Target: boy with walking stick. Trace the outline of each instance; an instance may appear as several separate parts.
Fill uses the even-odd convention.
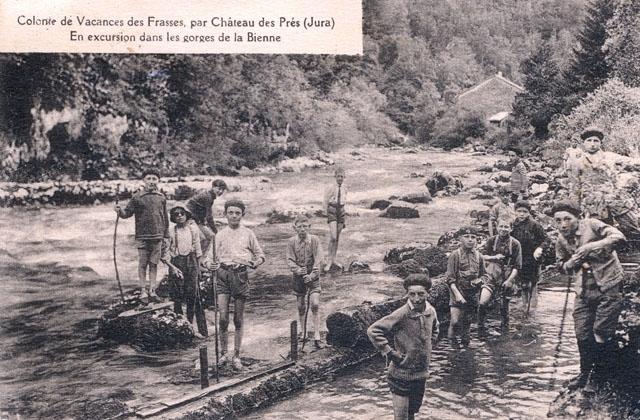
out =
[[[143,172],[144,187],[132,197],[124,209],[116,202],[114,209],[120,218],[125,219],[135,215],[135,237],[137,244],[139,258],[138,269],[139,282],[142,290],[141,297],[143,302],[147,300],[157,302],[161,301],[155,293],[155,288],[157,273],[157,266],[161,256],[162,246],[163,241],[168,240],[169,234],[169,221],[166,209],[166,198],[158,189],[160,174],[156,169],[150,168]],[[146,282],[148,270],[148,283]]]
[[[580,218],[581,211],[578,204],[570,200],[556,202],[552,209],[554,220],[560,234],[556,243],[556,258],[561,272],[574,276],[576,287],[576,295],[573,313],[575,331],[580,357],[580,374],[566,385],[570,389],[583,388],[592,392],[592,380],[606,379],[607,374],[611,374],[611,354],[617,345],[613,339],[619,315],[622,309],[622,291],[623,269],[613,248],[614,245],[625,240],[624,236],[619,230],[596,219]]]
[[[293,289],[297,299],[297,303],[299,322],[302,328],[303,347],[306,342],[308,312],[310,308],[313,316],[314,336],[314,345],[316,349],[322,348],[320,335],[319,308],[319,296],[321,291],[320,280],[320,265],[322,260],[321,255],[319,237],[309,234],[310,222],[306,216],[298,216],[294,222],[294,229],[297,234],[288,240],[286,253],[288,265],[293,274]]]

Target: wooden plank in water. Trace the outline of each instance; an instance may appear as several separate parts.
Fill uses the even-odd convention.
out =
[[[181,398],[165,401],[160,401],[135,412],[136,416],[140,418],[148,418],[169,410],[203,398],[212,394],[253,380],[287,368],[295,365],[295,362],[289,361],[280,364],[268,369],[248,376],[243,378],[231,379],[197,391],[187,394]]]
[[[128,317],[135,316],[149,312],[164,309],[171,308],[174,304],[171,302],[163,302],[150,304],[148,306],[144,306],[136,308],[120,313],[117,317]]]

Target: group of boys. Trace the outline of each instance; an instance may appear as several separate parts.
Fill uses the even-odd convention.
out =
[[[613,247],[625,239],[624,233],[604,221],[615,222],[634,236],[638,223],[634,203],[617,191],[607,160],[598,155],[603,137],[602,131],[591,129],[583,133],[585,156],[570,165],[572,183],[579,188],[578,200],[562,200],[555,203],[551,211],[560,237],[556,242],[556,258],[559,269],[575,281],[576,295],[573,315],[580,356],[580,374],[568,384],[569,388],[589,387],[609,369],[606,354],[612,350],[615,328],[622,303],[622,268]],[[527,196],[522,182],[516,182],[512,190],[518,192],[513,208],[498,200],[491,213],[490,236],[481,248],[477,249],[478,232],[472,227],[459,228],[456,235],[461,246],[449,255],[446,277],[450,293],[450,319],[448,335],[452,346],[457,346],[459,336],[464,347],[470,343],[469,329],[472,319],[477,315],[479,336],[486,335],[485,320],[488,306],[493,299],[500,297],[502,331],[507,333],[509,326],[509,301],[517,282],[521,290],[526,315],[535,303],[540,260],[547,237],[540,223],[533,219],[531,205],[522,199]],[[408,299],[404,306],[371,325],[368,330],[370,341],[387,357],[388,375],[396,419],[413,419],[422,402],[434,336],[438,335],[439,325],[436,312],[426,299],[431,283],[428,274],[415,274],[405,278],[404,285]],[[234,324],[236,328],[233,364],[239,369],[244,307],[249,290],[247,269],[257,267],[266,260],[253,232],[240,224],[245,212],[245,204],[238,200],[228,200],[224,205],[228,226],[216,234],[210,211],[214,199],[225,191],[226,185],[214,182],[212,190],[197,195],[191,204],[181,208],[193,216],[213,258],[206,268],[217,272],[222,361],[226,361],[229,297],[235,300]],[[138,273],[143,285],[148,267],[150,283],[145,292],[151,300],[156,297],[153,288],[163,240],[169,237],[166,202],[157,189],[159,174],[149,170],[143,175],[144,189],[134,196],[125,209],[115,207],[120,217],[136,216],[136,237],[140,259]],[[300,215],[294,222],[295,236],[288,241],[286,251],[287,263],[293,275],[293,289],[296,295],[300,324],[306,324],[305,314],[310,306],[313,316],[315,345],[320,346],[318,306],[322,255],[318,237],[309,233],[309,218]],[[344,171],[337,169],[336,184],[325,192],[325,202],[330,230],[329,269],[333,266],[340,233],[344,227],[345,211]],[[602,189],[602,179],[609,179],[608,188]],[[593,181],[599,188],[588,190]]]
[[[199,292],[199,281],[201,274],[205,270],[215,274],[217,296],[216,307],[220,314],[219,322],[221,355],[219,360],[222,365],[228,361],[228,349],[229,306],[232,297],[234,304],[234,354],[230,361],[237,370],[242,368],[240,352],[243,335],[244,307],[249,294],[249,269],[254,269],[265,262],[265,256],[254,233],[240,223],[247,207],[241,200],[231,199],[224,203],[224,212],[228,225],[218,233],[213,218],[213,202],[227,190],[226,182],[214,179],[210,189],[200,190],[184,205],[177,203],[168,213],[175,228],[169,229],[166,198],[158,189],[160,174],[156,169],[149,169],[142,174],[143,188],[134,195],[124,209],[116,203],[115,210],[120,218],[135,216],[135,235],[138,251],[138,276],[142,291],[141,298],[145,303],[160,302],[155,290],[158,262],[162,260],[169,268],[170,295],[176,312],[182,314],[182,302],[187,304],[187,319],[192,323],[195,315],[194,333],[198,338],[208,335],[206,320]],[[306,324],[309,308],[312,314],[315,348],[322,348],[319,315],[320,274],[323,260],[319,238],[309,233],[311,221],[305,216],[297,216],[294,222],[295,235],[288,241],[286,251],[287,264],[293,275],[293,290],[296,296],[299,321],[303,331],[302,340],[306,340]],[[324,199],[330,232],[329,259],[323,270],[327,271],[336,266],[335,260],[340,234],[345,225],[346,190],[343,185],[346,173],[339,166],[335,171],[336,184],[326,190]]]
[[[576,293],[573,314],[581,372],[565,385],[570,389],[582,388],[585,393],[594,392],[594,385],[604,381],[612,374],[615,330],[622,307],[622,290],[623,270],[614,248],[626,239],[622,232],[606,222],[616,223],[631,236],[636,236],[638,223],[635,202],[616,188],[616,172],[611,169],[610,162],[598,154],[604,134],[598,129],[587,129],[582,134],[585,152],[584,158],[570,154],[574,158],[566,168],[574,172],[573,186],[582,200],[563,199],[554,203],[551,213],[559,235],[555,245],[557,268],[569,278],[568,288],[574,283]],[[449,255],[446,278],[449,285],[451,318],[448,333],[452,346],[456,346],[460,329],[464,346],[469,343],[469,325],[477,309],[479,334],[483,333],[487,305],[494,296],[501,295],[501,314],[503,331],[508,329],[508,302],[515,280],[519,278],[526,314],[537,295],[536,286],[539,274],[539,262],[547,237],[541,225],[532,218],[531,206],[523,199],[527,190],[520,190],[522,183],[516,183],[518,198],[514,206],[515,220],[510,221],[508,205],[500,200],[496,201],[489,224],[491,236],[480,250],[476,250],[477,232],[473,227],[463,227],[456,232],[461,246]],[[369,326],[368,333],[370,341],[386,357],[388,366],[387,379],[393,398],[395,420],[414,419],[422,403],[433,341],[438,334],[438,322],[435,310],[425,299],[431,283],[427,274],[408,276],[403,283],[408,297],[404,306]]]

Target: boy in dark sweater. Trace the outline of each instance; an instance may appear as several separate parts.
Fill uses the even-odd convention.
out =
[[[432,333],[437,337],[439,326],[436,312],[426,299],[427,293],[431,286],[431,281],[428,274],[413,274],[404,279],[404,287],[407,292],[408,298],[407,303],[389,315],[372,324],[367,331],[370,341],[386,357],[389,364],[388,373],[388,381],[393,397],[394,416],[395,420],[406,419],[413,420],[422,403],[431,355],[432,345]],[[389,340],[393,340],[393,349],[390,345]]]
[[[169,236],[168,226],[169,222],[166,207],[166,198],[157,188],[160,176],[158,171],[152,168],[144,171],[142,176],[144,184],[143,189],[135,193],[124,209],[116,205],[115,210],[121,218],[128,218],[135,215],[135,237],[137,244],[139,258],[138,269],[139,282],[142,290],[141,297],[143,301],[148,299],[156,302],[160,300],[155,293],[155,286],[157,274],[157,266],[161,256],[163,240],[167,240]],[[149,273],[148,284],[146,284],[147,268]]]

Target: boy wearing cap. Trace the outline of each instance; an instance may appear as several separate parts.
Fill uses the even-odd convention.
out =
[[[431,287],[431,281],[428,274],[411,274],[402,282],[408,296],[407,303],[389,315],[378,320],[368,328],[367,333],[372,344],[386,357],[388,365],[388,374],[387,379],[393,398],[394,416],[395,420],[408,419],[413,420],[422,405],[431,356],[432,346],[432,335],[438,337],[439,324],[436,311],[426,299],[428,291]]]
[[[245,204],[240,200],[233,199],[226,202],[224,206],[224,213],[229,225],[215,235],[215,251],[214,262],[211,266],[212,270],[217,271],[217,303],[220,313],[219,325],[221,354],[220,364],[226,363],[228,346],[229,298],[234,297],[234,324],[235,328],[234,343],[234,356],[232,360],[234,368],[238,370],[242,369],[240,354],[243,332],[244,305],[249,295],[249,287],[248,268],[254,269],[265,262],[265,257],[254,233],[249,229],[241,225],[241,221],[245,213]]]
[[[580,210],[578,204],[570,200],[556,202],[552,209],[555,224],[560,234],[556,243],[556,259],[562,272],[572,275],[575,282],[576,292],[573,314],[575,331],[580,355],[580,374],[569,382],[568,387],[572,389],[583,387],[591,388],[591,377],[592,370],[597,376],[611,371],[610,357],[617,344],[613,339],[619,315],[622,308],[622,291],[623,269],[613,248],[616,244],[625,240],[624,236],[619,230],[596,219],[580,219]]]
[[[169,268],[169,279],[172,286],[171,297],[174,303],[174,313],[183,314],[182,302],[186,302],[186,316],[188,321],[193,324],[195,315],[196,323],[193,327],[195,336],[200,339],[207,335],[206,321],[200,299],[198,280],[200,273],[200,263],[204,260],[200,242],[200,231],[194,223],[188,223],[191,218],[191,214],[184,205],[176,204],[169,212],[171,222],[175,223],[174,228],[169,230],[169,245],[165,250],[162,260]]]
[[[168,238],[168,232],[169,222],[166,209],[166,198],[158,189],[160,174],[156,169],[148,169],[143,172],[142,177],[144,184],[143,189],[134,194],[123,210],[117,203],[114,209],[123,220],[135,215],[135,236],[139,256],[138,269],[139,282],[142,290],[141,297],[144,303],[147,299],[157,302],[161,301],[155,293],[155,286],[157,274],[157,265],[160,260],[163,240]],[[147,273],[148,268],[148,283],[145,287]]]
[[[306,331],[305,314],[307,310],[307,299],[312,313],[314,332],[314,345],[317,349],[322,348],[320,333],[319,310],[319,298],[321,290],[320,279],[320,264],[322,260],[319,240],[317,236],[308,233],[310,228],[310,220],[305,216],[297,216],[294,222],[295,235],[288,240],[286,253],[288,265],[293,274],[293,289],[297,299],[299,325],[304,334]]]
[[[542,256],[544,244],[548,239],[547,235],[542,225],[533,219],[531,206],[529,202],[522,200],[515,203],[515,211],[516,215],[511,234],[516,239],[520,242],[522,254],[522,268],[519,272],[519,277],[520,287],[522,291],[522,301],[526,315],[530,308],[535,308],[537,304],[537,285],[539,277],[539,260]]]
[[[486,334],[485,324],[487,308],[493,297],[500,295],[501,299],[501,328],[503,333],[508,331],[509,321],[509,303],[516,276],[522,267],[522,253],[519,241],[511,236],[512,220],[504,217],[497,221],[497,235],[488,238],[481,249],[490,281],[482,285],[480,294],[478,312],[478,332],[481,336]]]
[[[573,181],[574,198],[580,203],[582,209],[587,216],[596,218],[611,224],[615,222],[620,226],[620,230],[630,237],[640,237],[640,226],[638,222],[638,208],[633,198],[618,185],[618,172],[615,167],[616,163],[621,163],[632,160],[619,154],[602,151],[602,143],[604,139],[604,134],[600,129],[591,127],[585,130],[581,135],[583,142],[584,153],[577,163],[577,174]]]
[[[221,196],[227,189],[227,184],[221,179],[212,180],[211,188],[199,190],[196,194],[187,201],[186,206],[192,215],[192,220],[196,223],[200,230],[201,235],[201,248],[206,251],[217,230],[213,217],[213,206],[215,199]]]
[[[341,167],[337,167],[334,172],[336,183],[326,189],[324,196],[324,207],[326,211],[330,234],[330,240],[328,248],[329,258],[328,264],[324,268],[325,272],[331,270],[335,263],[340,234],[345,226],[345,218],[346,214],[345,207],[347,191],[343,183],[346,175],[345,170]],[[341,268],[339,264],[336,265]]]
[[[470,341],[469,331],[471,322],[478,305],[478,296],[481,286],[490,281],[485,269],[484,259],[479,251],[475,249],[477,233],[474,227],[462,227],[455,233],[461,245],[449,255],[446,276],[450,294],[450,310],[451,316],[448,334],[452,346],[457,348],[458,344],[457,338],[459,330],[461,330],[461,341],[464,346],[468,345]]]

